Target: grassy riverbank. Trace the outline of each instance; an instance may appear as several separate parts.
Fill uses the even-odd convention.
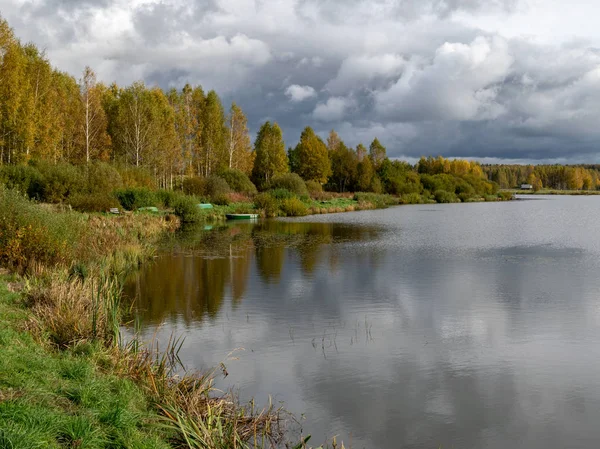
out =
[[[272,408],[263,409],[240,405],[232,395],[219,395],[212,389],[212,381],[217,372],[174,375],[182,372],[177,356],[177,341],[158,353],[136,341],[123,345],[118,327],[128,316],[128,306],[121,303],[120,286],[121,276],[151,255],[157,239],[178,227],[178,222],[168,216],[141,214],[118,216],[89,215],[33,203],[18,193],[0,187],[0,263],[4,268],[0,280],[0,361],[0,447],[25,449],[34,448],[187,448],[262,447],[283,439],[282,414]]]
[[[299,195],[284,189],[276,191],[259,193],[252,198],[223,205],[215,204],[209,209],[200,209],[196,198],[187,198],[176,205],[174,209],[162,209],[163,214],[173,213],[185,222],[200,222],[225,221],[227,214],[256,214],[264,218],[281,217],[294,217],[386,208],[390,206],[412,204],[432,204],[448,202],[462,202],[456,197],[447,197],[435,199],[426,195],[413,194],[401,195],[380,194],[360,192],[353,194],[340,194],[325,192],[313,195]],[[494,195],[477,196],[466,198],[464,202],[510,201],[513,197],[512,193],[502,192]]]
[[[28,326],[35,317],[27,308],[20,291],[24,286],[24,279],[6,275],[0,277],[0,320],[3,324],[0,330],[0,358],[2,365],[0,372],[0,448],[65,448],[69,447],[102,448],[110,447],[168,449],[169,433],[157,427],[158,416],[152,407],[143,389],[132,381],[111,371],[106,359],[111,356],[101,345],[88,342],[74,345],[63,350],[56,350],[33,334]]]
[[[537,191],[531,190],[507,189],[502,192],[507,192],[511,194],[526,195],[566,195],[583,196],[600,195],[600,190],[567,190],[545,189],[541,189]]]
[[[401,198],[384,194],[357,193],[343,196],[331,194],[316,197],[294,195],[290,192],[278,192],[274,193],[264,193],[256,195],[253,202],[248,201],[232,203],[227,205],[214,205],[212,209],[197,210],[195,204],[191,202],[185,211],[174,211],[186,221],[226,221],[226,214],[249,213],[258,214],[264,218],[275,217],[289,217],[335,213],[384,208],[390,206],[402,204]]]

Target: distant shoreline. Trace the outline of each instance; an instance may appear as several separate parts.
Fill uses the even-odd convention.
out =
[[[529,190],[509,189],[501,189],[501,191],[511,193],[517,195],[560,195],[583,196],[589,196],[600,195],[600,191],[594,190],[550,190],[542,189],[538,191]]]

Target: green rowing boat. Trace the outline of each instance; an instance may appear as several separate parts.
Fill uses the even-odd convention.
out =
[[[259,218],[259,214],[226,214],[226,218],[229,220],[250,220],[257,219]]]

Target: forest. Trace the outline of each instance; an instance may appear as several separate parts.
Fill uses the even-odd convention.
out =
[[[482,165],[472,161],[424,157],[415,165],[388,158],[386,147],[376,138],[367,146],[348,147],[333,129],[324,141],[310,126],[304,129],[297,144],[286,149],[282,131],[276,122],[264,122],[252,140],[244,111],[234,102],[226,109],[216,92],[187,84],[180,89],[165,90],[139,82],[126,86],[99,83],[93,70],[87,66],[79,79],[54,68],[47,57],[32,44],[22,44],[5,20],[0,19],[0,181],[40,201],[76,203],[81,210],[102,210],[119,199],[115,191],[122,189],[174,190],[212,200],[238,193],[250,198],[258,191],[289,190],[297,196],[320,194],[323,190],[340,194],[348,192],[366,192],[395,195],[400,203],[455,202],[507,199],[498,190],[515,188],[524,183],[532,184],[535,190],[544,189],[596,190],[600,179],[597,166],[554,166]]]

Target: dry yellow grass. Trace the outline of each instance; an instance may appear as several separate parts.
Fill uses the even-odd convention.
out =
[[[101,276],[90,278],[90,280],[66,279],[66,273],[54,271],[27,287],[27,297],[28,305],[32,312],[30,327],[39,335],[47,335],[51,342],[62,349],[87,341],[98,341],[109,344],[118,342],[118,328],[121,309],[120,304],[121,291],[117,280]]]

